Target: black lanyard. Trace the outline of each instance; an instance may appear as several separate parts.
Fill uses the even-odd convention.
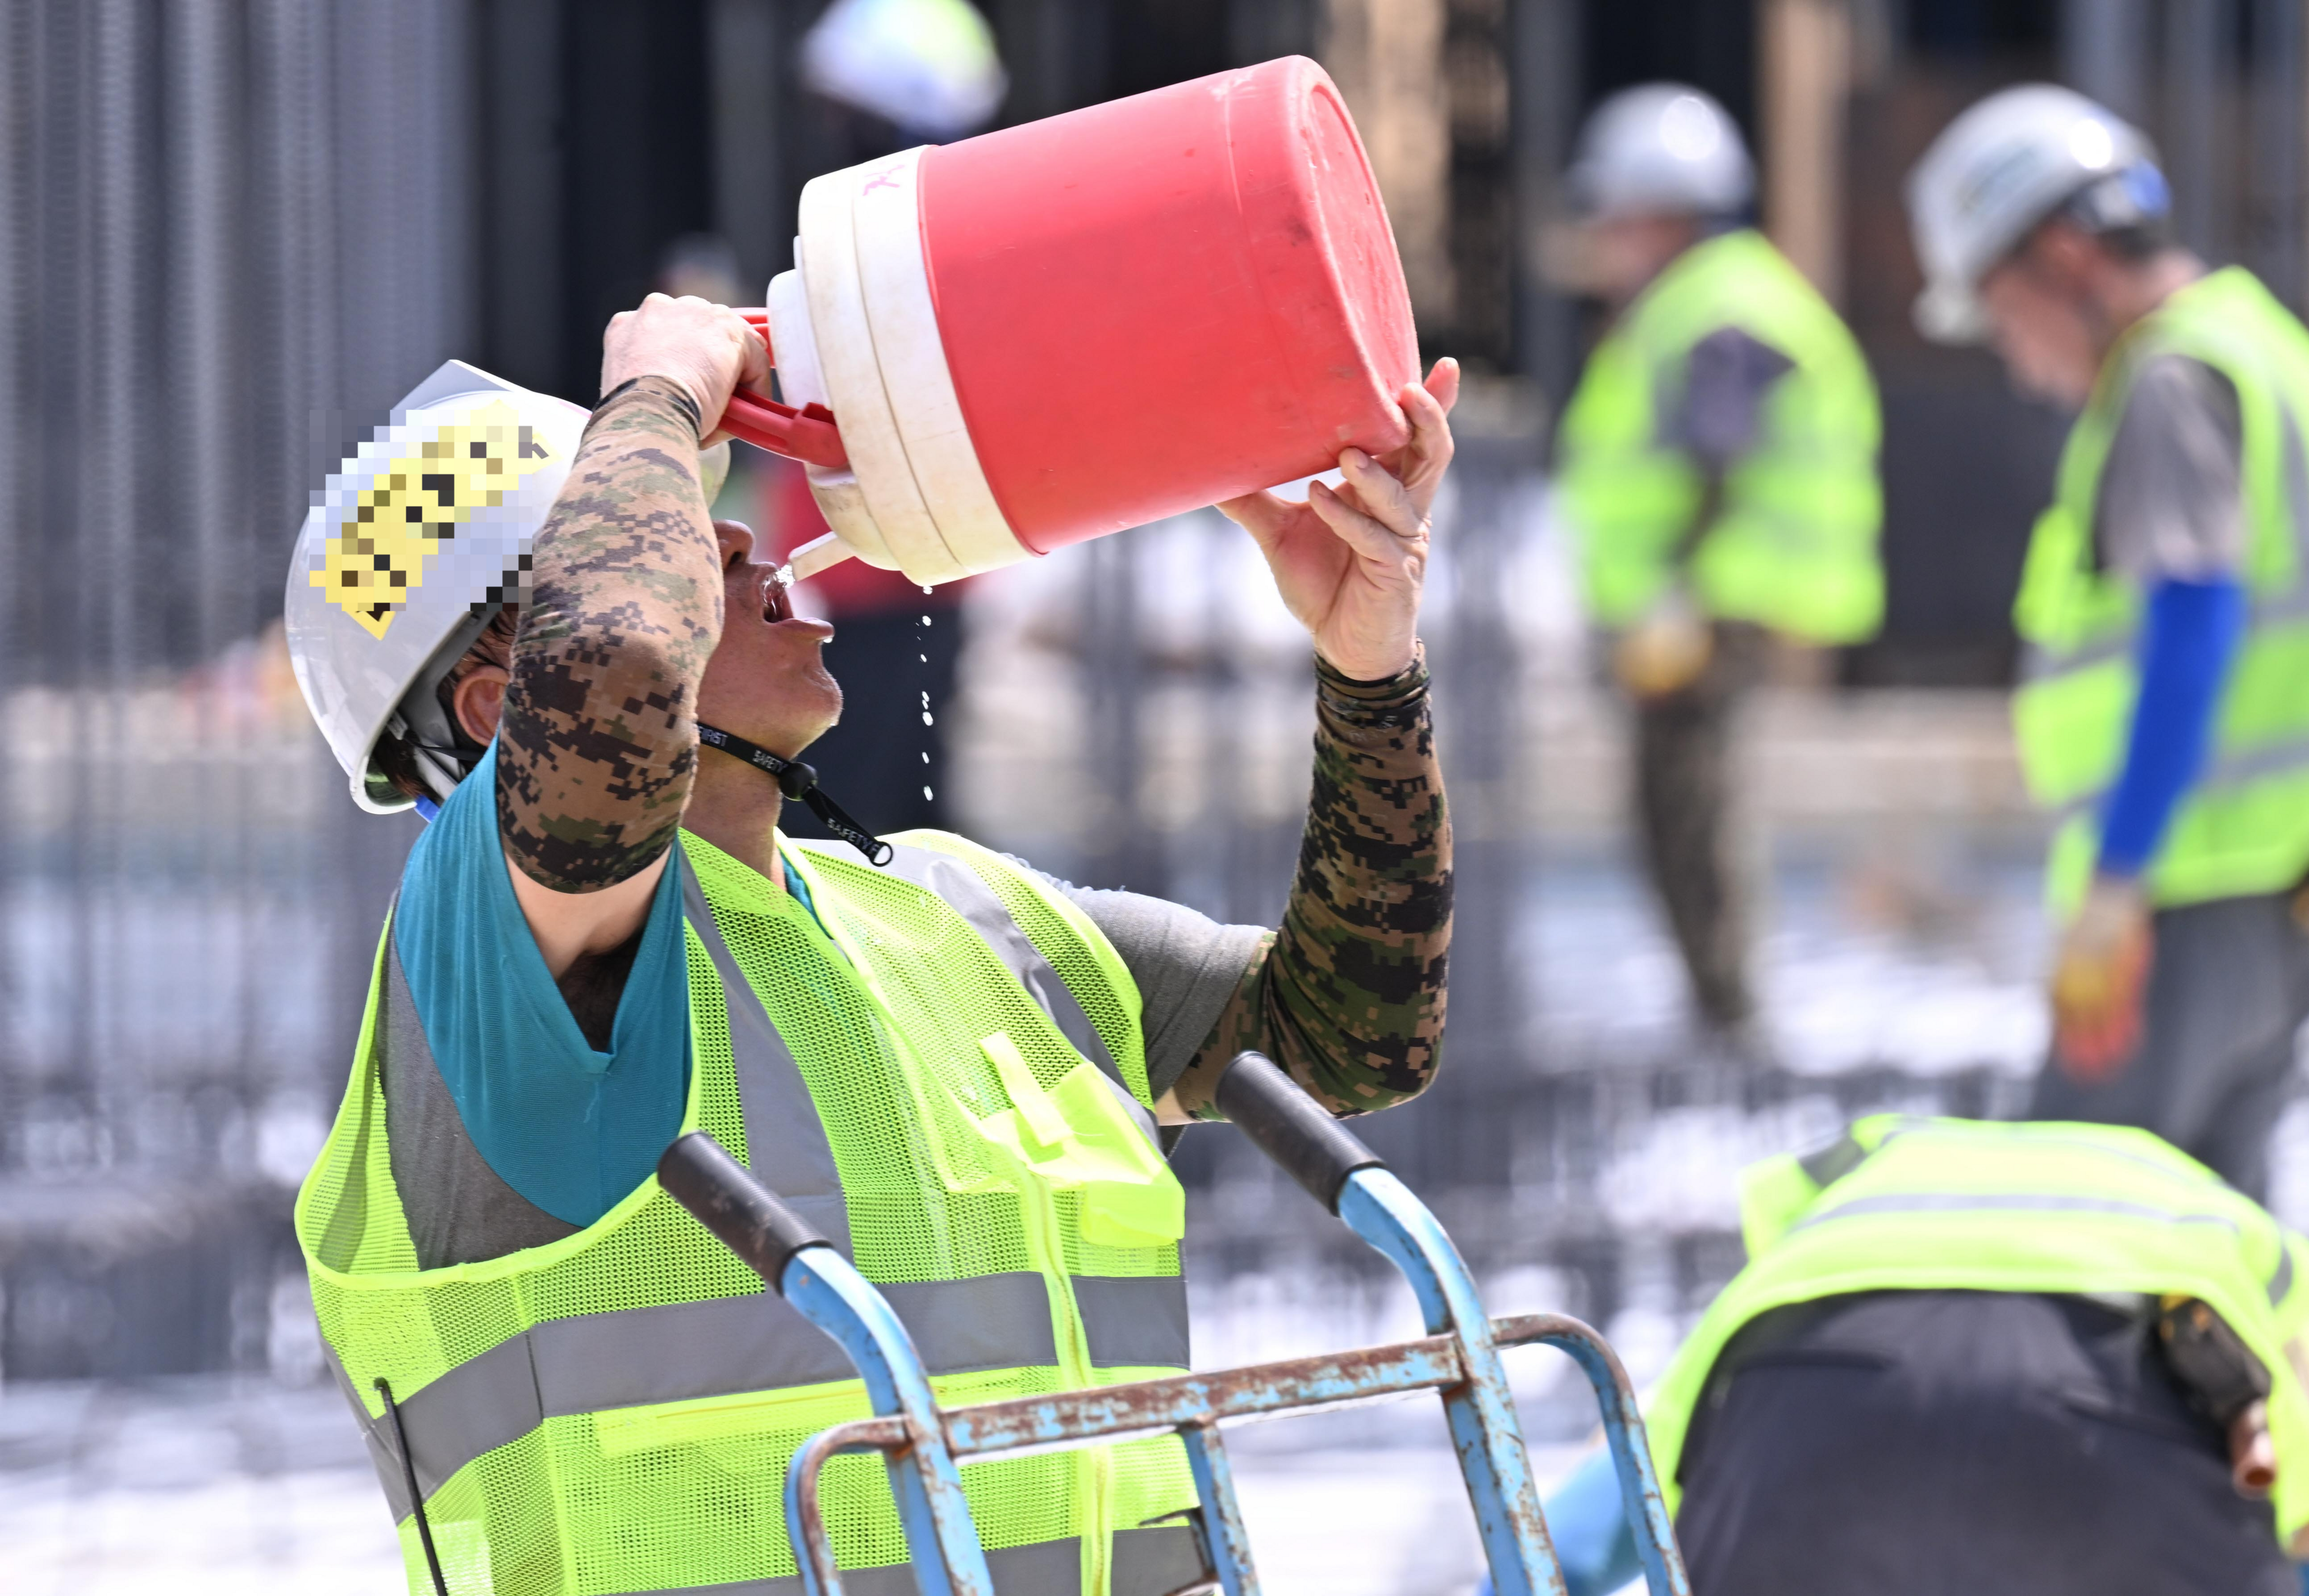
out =
[[[781,757],[757,745],[700,721],[696,728],[702,744],[740,758],[775,778],[785,798],[801,801],[830,832],[856,849],[877,867],[886,866],[895,852],[892,846],[870,833],[819,788],[816,770],[808,763]]]

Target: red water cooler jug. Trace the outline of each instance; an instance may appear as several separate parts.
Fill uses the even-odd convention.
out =
[[[1335,84],[1312,60],[1289,56],[946,145],[924,147],[815,178],[801,197],[795,267],[769,285],[767,329],[786,405],[735,401],[727,423],[739,436],[803,460],[833,535],[795,563],[799,574],[853,556],[933,584],[1326,470],[1348,444],[1380,453],[1408,436],[1395,394],[1419,374],[1414,319],[1383,205],[1360,140]]]

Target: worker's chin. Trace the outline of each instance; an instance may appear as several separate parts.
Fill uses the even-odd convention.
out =
[[[807,722],[793,728],[790,734],[796,741],[798,754],[817,742],[839,721],[842,706],[840,688],[835,687],[829,703]]]
[[[800,679],[782,682],[776,691],[760,694],[729,707],[730,720],[716,720],[708,699],[703,720],[788,758],[798,757],[839,720],[843,699],[839,685],[820,667],[801,674]]]

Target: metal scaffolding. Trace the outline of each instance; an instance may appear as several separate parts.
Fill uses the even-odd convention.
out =
[[[342,1081],[356,1000],[408,828],[358,816],[298,702],[273,629],[288,553],[308,495],[355,434],[468,336],[465,7],[454,1],[11,0],[0,20],[0,552],[9,608],[0,633],[0,704],[9,754],[0,796],[0,1272],[6,1305],[0,1367],[8,1375],[142,1372],[262,1361],[265,1305],[283,1242],[281,1195]]]

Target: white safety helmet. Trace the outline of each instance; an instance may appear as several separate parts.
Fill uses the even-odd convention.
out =
[[[1966,109],[1936,139],[1908,177],[1907,194],[1916,246],[1926,283],[1914,311],[1920,332],[1941,342],[1975,342],[1989,327],[1976,292],[1981,281],[2042,221],[2063,207],[2088,201],[2079,219],[2095,230],[2162,220],[2170,211],[2169,194],[2148,136],[2085,96],[2055,85],[2036,84],[2002,91]]]
[[[563,485],[590,413],[575,404],[521,388],[454,359],[419,384],[315,496],[289,568],[283,620],[292,666],[307,702],[362,808],[380,815],[411,807],[411,800],[383,777],[374,754],[386,734],[403,739],[436,799],[445,799],[477,756],[437,702],[437,687],[502,607],[526,600],[532,544]],[[727,467],[726,444],[704,456],[709,504]]]
[[[1576,200],[1591,214],[1603,217],[1651,213],[1686,213],[1703,216],[1730,215],[1747,206],[1754,192],[1753,168],[1738,128],[1718,101],[1694,87],[1657,82],[1625,90],[1608,99],[1593,113],[1584,127],[1570,179]]]

